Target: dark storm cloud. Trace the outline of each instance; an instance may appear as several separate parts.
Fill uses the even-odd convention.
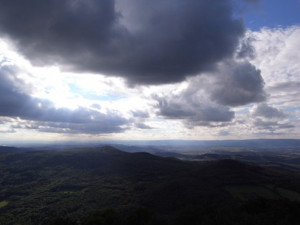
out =
[[[209,88],[210,88],[211,96],[212,100],[218,102],[219,104],[231,106],[238,106],[245,105],[251,103],[264,101],[266,98],[266,94],[264,91],[264,81],[259,70],[257,69],[251,64],[247,62],[236,62],[231,60],[230,62],[226,62],[219,67],[219,73],[218,71],[217,76],[216,82],[212,84]]]
[[[0,28],[1,34],[14,41],[20,51],[34,63],[43,65],[56,64],[63,66],[65,70],[98,72],[108,75],[115,75],[125,77],[130,83],[151,84],[171,83],[183,80],[186,76],[198,74],[214,67],[216,63],[232,55],[244,30],[242,22],[232,17],[233,11],[232,0],[151,0],[55,0],[0,0]]]
[[[0,116],[4,117],[19,118],[30,121],[36,121],[34,122],[27,122],[31,124],[33,123],[36,125],[36,129],[44,131],[40,128],[59,129],[63,132],[67,131],[70,133],[78,132],[85,133],[105,133],[120,132],[125,129],[121,127],[128,125],[131,122],[115,112],[108,112],[106,115],[95,110],[84,108],[79,108],[75,110],[71,110],[66,108],[56,108],[51,101],[34,98],[23,91],[22,86],[22,81],[14,75],[19,72],[17,68],[12,66],[7,66],[2,64],[0,67]],[[43,125],[47,122],[49,122],[46,127]],[[41,127],[38,123],[43,123]],[[34,128],[25,126],[24,128]]]
[[[253,115],[257,117],[272,118],[282,118],[286,117],[286,114],[282,112],[276,108],[269,106],[265,103],[263,103],[258,105],[253,113]]]

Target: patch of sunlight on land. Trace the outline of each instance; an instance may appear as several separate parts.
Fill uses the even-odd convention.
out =
[[[3,208],[8,205],[8,201],[1,201],[0,204],[0,208]]]
[[[277,190],[280,195],[292,201],[300,201],[300,194],[297,192],[281,188],[278,188]]]
[[[260,186],[228,186],[230,187],[226,187],[226,190],[235,198],[242,200],[247,200],[255,198],[260,198],[260,197],[268,199],[278,199],[278,196],[270,190],[267,188]]]

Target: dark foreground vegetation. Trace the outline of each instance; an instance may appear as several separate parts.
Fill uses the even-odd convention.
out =
[[[274,200],[258,199],[240,204],[232,205],[233,204],[225,205],[216,205],[190,206],[181,210],[179,213],[169,216],[163,216],[143,208],[139,208],[124,214],[122,214],[117,211],[110,209],[87,216],[80,224],[87,225],[166,225],[164,224],[181,225],[185,224],[194,225],[213,225],[217,224],[228,225],[238,225],[242,224],[251,225],[268,225],[299,224],[299,217],[300,207],[299,203],[286,201],[287,200]],[[69,218],[56,218],[49,224],[58,225],[74,225],[79,223]]]
[[[127,153],[108,146],[101,148],[52,151],[20,151],[16,149],[0,148],[0,225],[18,224],[23,225],[35,224],[56,225],[60,224],[93,225],[155,225],[165,224],[176,225],[187,224],[191,225],[228,224],[273,224],[300,224],[300,172],[294,166],[289,169],[287,160],[281,165],[273,165],[269,162],[264,167],[260,161],[259,166],[254,163],[246,163],[230,159],[191,161],[182,161],[175,158],[155,156],[147,153]]]

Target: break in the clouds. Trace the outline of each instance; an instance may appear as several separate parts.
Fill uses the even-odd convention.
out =
[[[56,108],[54,104],[50,101],[45,99],[39,99],[31,96],[27,93],[28,85],[26,85],[22,79],[18,78],[18,75],[23,72],[19,68],[4,61],[0,65],[0,116],[5,118],[6,117],[24,120],[22,122],[12,128],[35,129],[44,132],[67,133],[88,133],[97,134],[123,132],[128,127],[131,122],[118,113],[113,111],[109,112],[105,114],[95,110],[81,107],[74,110],[66,108]]]
[[[35,64],[40,65],[48,65],[53,64],[58,65],[66,70],[77,71],[86,71],[124,77],[131,83],[150,84],[158,84],[182,81],[188,76],[211,70],[220,61],[226,58],[231,57],[245,29],[241,20],[233,17],[234,10],[233,1],[229,0],[171,0],[100,0],[46,0],[42,1],[34,0],[0,0],[0,32],[16,45],[17,49]]]

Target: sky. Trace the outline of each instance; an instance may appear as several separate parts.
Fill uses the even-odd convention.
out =
[[[277,1],[265,0],[184,0],[46,0],[42,1],[32,0],[0,0],[0,144],[30,142],[133,140],[210,140],[272,138],[300,138],[300,0]]]

